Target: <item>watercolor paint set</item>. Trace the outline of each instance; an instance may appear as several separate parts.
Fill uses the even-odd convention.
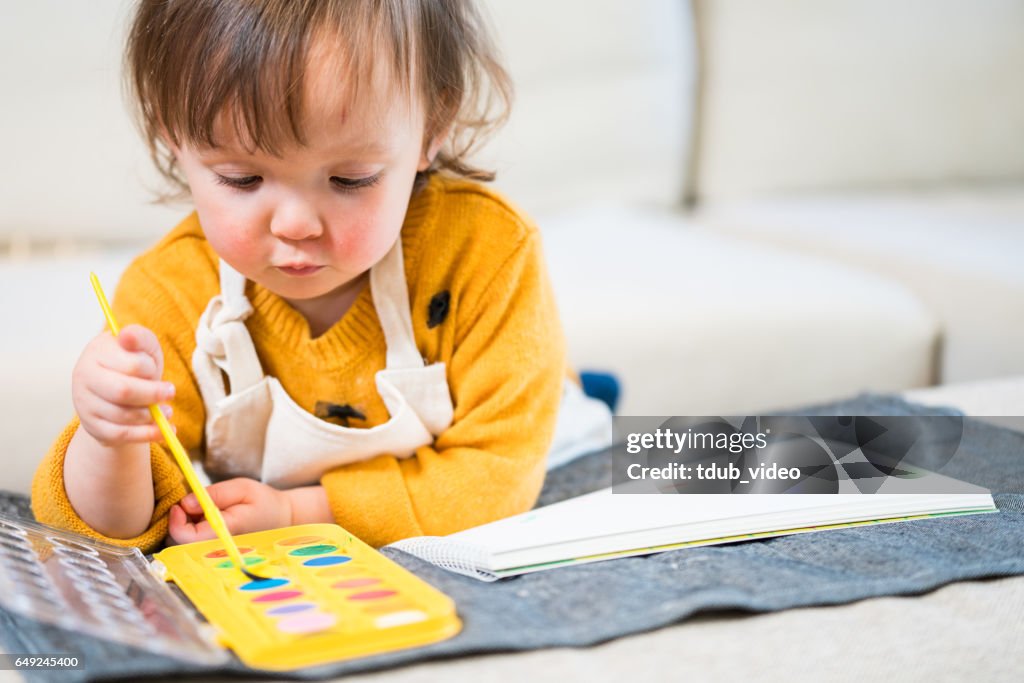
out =
[[[250,666],[269,669],[290,669],[429,644],[455,635],[462,628],[451,599],[335,524],[312,524],[246,534],[235,537],[247,567],[269,578],[251,580],[236,569],[218,540],[171,547],[155,554],[154,561],[218,630],[221,640]]]
[[[163,655],[214,666],[228,661],[228,647],[246,664],[259,669],[288,670],[429,644],[455,635],[462,628],[451,599],[336,525],[315,524],[236,536],[247,567],[264,578],[252,581],[235,567],[218,539],[163,549],[149,563],[137,548],[122,548],[23,520],[0,516],[0,604],[10,611],[64,628],[100,636]],[[182,599],[167,582],[173,582],[189,600]]]

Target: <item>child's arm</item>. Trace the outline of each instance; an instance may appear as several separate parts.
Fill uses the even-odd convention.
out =
[[[85,347],[72,375],[72,396],[81,424],[68,445],[63,480],[69,500],[84,522],[106,536],[122,539],[132,538],[144,531],[153,513],[153,477],[150,471],[150,442],[161,437],[146,406],[174,397],[174,385],[163,382],[164,360],[157,337],[151,331],[137,325],[128,327],[116,338],[106,331],[98,335]],[[162,408],[168,416],[171,410],[162,404]]]
[[[158,429],[139,423],[120,436],[138,440],[112,447],[110,441],[117,440],[116,427],[90,434],[76,414],[37,468],[32,489],[32,509],[39,521],[122,546],[137,546],[148,552],[161,544],[167,532],[167,519],[169,508],[187,493],[184,480],[168,450],[161,444]],[[126,325],[118,339],[103,334],[93,344],[127,345],[134,350],[137,339],[133,339],[138,324],[152,331],[161,342],[164,364],[161,382],[152,381],[155,386],[175,385],[173,424],[186,450],[193,450],[201,443],[205,415],[191,371],[194,321],[189,322],[180,304],[161,283],[162,269],[172,269],[174,277],[189,278],[188,268],[149,259],[134,262],[122,277],[112,304],[117,319]],[[76,397],[76,410],[87,423],[104,410]],[[168,403],[167,399],[127,394],[120,399]],[[148,377],[152,367],[139,370]],[[130,367],[119,365],[115,369],[132,371]]]
[[[69,501],[85,523],[105,535],[117,538],[129,538],[139,535],[148,527],[154,504],[153,487],[149,459],[149,442],[160,440],[160,435],[146,407],[173,398],[174,385],[162,381],[163,357],[157,337],[149,329],[136,325],[126,327],[116,339],[108,332],[101,333],[87,345],[75,367],[72,378],[72,398],[80,423],[67,448],[64,469],[64,485]],[[169,416],[169,407],[162,407]]]
[[[331,470],[321,480],[336,522],[376,547],[407,536],[445,534],[528,510],[536,502],[546,472],[546,454],[552,438],[566,372],[564,339],[535,228],[531,229],[503,263],[477,300],[456,309],[456,349],[448,360],[448,378],[455,408],[454,423],[430,446],[418,448],[415,457],[403,460],[385,456]]]

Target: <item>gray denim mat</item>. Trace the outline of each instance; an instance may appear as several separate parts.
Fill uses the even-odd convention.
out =
[[[390,667],[428,659],[559,646],[584,646],[678,622],[696,613],[721,609],[760,612],[818,605],[839,604],[876,596],[919,594],[955,581],[1024,573],[1024,435],[971,419],[965,422],[961,452],[941,472],[992,490],[1000,513],[927,519],[690,549],[564,568],[487,583],[446,572],[391,549],[384,552],[455,599],[465,627],[454,639],[423,648],[270,676],[277,678],[315,679]],[[0,611],[0,635],[8,652],[67,653],[83,656],[86,670],[30,673],[31,680],[70,681],[199,673],[260,674],[236,662],[218,669],[197,667],[62,630]],[[603,452],[581,459],[549,474],[540,503],[548,504],[611,484],[610,458]],[[949,410],[913,406],[892,397],[866,396],[795,412],[806,415],[907,415],[956,414]],[[27,510],[23,496],[0,500],[0,511]]]

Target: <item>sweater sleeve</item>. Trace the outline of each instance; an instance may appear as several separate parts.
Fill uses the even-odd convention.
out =
[[[540,245],[539,234],[534,230],[528,233],[497,271],[480,300],[472,303],[465,317],[458,316],[457,344],[447,369],[454,407],[454,423],[431,444],[417,449],[415,457],[400,460],[387,455],[333,469],[321,478],[336,522],[375,547],[414,535],[443,535],[529,510],[535,503],[545,476],[547,452],[552,439],[566,370],[565,344]]]
[[[123,275],[111,305],[119,325],[140,324],[152,330],[160,341],[164,356],[164,379],[176,386],[173,421],[185,450],[192,452],[200,446],[203,434],[204,408],[191,371],[191,354],[194,347],[190,326],[174,300],[143,264],[136,260]],[[108,537],[89,527],[76,512],[67,495],[64,485],[64,460],[68,445],[80,424],[76,415],[56,440],[38,467],[32,484],[31,501],[33,512],[40,522],[120,546],[135,546],[147,553],[158,548],[166,537],[169,509],[188,492],[183,477],[168,449],[162,443],[150,444],[150,460],[153,478],[155,506],[148,528],[137,537],[124,539]]]

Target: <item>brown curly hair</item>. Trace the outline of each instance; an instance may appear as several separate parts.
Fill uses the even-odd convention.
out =
[[[470,0],[140,0],[131,24],[125,54],[125,85],[155,165],[176,190],[163,198],[188,196],[188,188],[163,137],[175,145],[214,146],[214,126],[221,113],[231,111],[237,133],[253,148],[275,155],[287,143],[305,144],[302,128],[303,83],[310,50],[320,37],[335,41],[353,79],[348,84],[351,94],[366,84],[375,58],[385,57],[399,95],[411,96],[414,87],[426,113],[425,142],[449,130],[445,143],[426,173],[442,170],[478,180],[492,180],[495,174],[470,165],[466,160],[475,147],[507,119],[512,96],[511,82],[500,62],[483,20]]]

